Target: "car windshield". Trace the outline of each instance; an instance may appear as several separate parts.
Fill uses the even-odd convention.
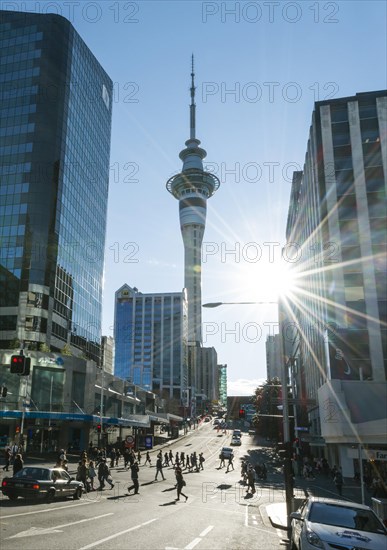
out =
[[[355,508],[342,506],[326,503],[313,503],[309,516],[309,521],[322,524],[335,526],[352,529],[356,529],[368,532],[379,533],[385,532],[382,525],[371,511]]]
[[[14,477],[22,478],[26,478],[26,477],[39,480],[47,480],[49,479],[50,471],[47,469],[42,468],[38,468],[26,467],[16,473]]]

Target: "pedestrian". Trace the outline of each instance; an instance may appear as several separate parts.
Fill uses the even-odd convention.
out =
[[[184,496],[186,501],[188,500],[188,496],[183,493],[182,490],[185,485],[186,487],[186,483],[183,477],[182,471],[179,465],[175,470],[176,482],[177,482],[176,486],[177,490],[177,498],[174,500],[179,501],[180,499],[180,495]]]
[[[173,455],[173,454],[172,450],[170,450],[169,453],[169,460],[173,467],[174,464]]]
[[[203,452],[202,452],[200,453],[199,454],[199,469],[204,470],[203,463],[205,460],[204,455],[203,457]]]
[[[169,467],[169,457],[167,452],[165,452],[164,457],[164,466],[165,466]]]
[[[15,442],[11,448],[11,462],[13,463],[15,459],[19,449],[18,445]]]
[[[185,466],[185,454],[183,450],[180,454],[180,461],[183,469]]]
[[[145,466],[149,461],[149,465],[151,468],[151,460],[149,451],[147,451],[146,454],[146,459],[144,463]]]
[[[124,468],[127,469],[129,461],[130,455],[130,453],[129,448],[126,448],[124,452]]]
[[[23,469],[24,463],[22,459],[22,455],[18,453],[19,454],[16,454],[13,464],[13,476],[15,476],[17,472],[18,472]]]
[[[132,485],[128,487],[128,493],[130,494],[131,490],[134,489],[134,494],[139,494],[139,481],[138,479],[139,465],[137,461],[135,461],[131,466],[131,478],[133,483]]]
[[[110,454],[110,468],[113,468],[115,464],[116,456],[116,452],[114,448],[112,448]]]
[[[94,485],[94,480],[97,474],[96,473],[93,461],[90,461],[88,471],[88,476],[90,480],[90,487],[91,491],[93,491],[95,490]]]
[[[161,475],[163,480],[165,480],[162,467],[162,458],[161,451],[157,457],[156,466],[156,470],[155,481],[157,481],[159,472]]]
[[[140,450],[138,450],[137,455],[137,460],[140,466],[141,463],[141,460],[142,458]]]
[[[246,493],[249,494],[249,490],[251,489],[251,494],[253,494],[256,492],[255,487],[255,473],[250,463],[247,470],[247,482],[248,484]]]
[[[77,481],[81,481],[84,485],[85,489],[87,488],[87,482],[88,470],[87,466],[86,459],[82,459],[79,463],[77,471],[76,479]]]
[[[3,468],[3,471],[8,471],[9,469],[11,458],[11,449],[7,446],[5,449],[4,453],[5,465]]]
[[[225,466],[225,456],[223,452],[221,452],[219,456],[220,460],[220,464],[219,469],[220,469]]]
[[[227,470],[226,468],[226,473],[230,472],[229,471],[229,470],[231,466],[233,471],[234,470],[233,461],[233,454],[230,453],[228,461]]]
[[[119,449],[116,449],[116,467],[118,467],[118,465],[121,454]]]
[[[343,479],[341,468],[339,468],[336,472],[334,479],[334,482],[338,491],[338,493],[340,496],[342,495]]]

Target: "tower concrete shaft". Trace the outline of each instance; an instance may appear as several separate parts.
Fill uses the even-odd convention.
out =
[[[190,120],[190,138],[185,142],[186,148],[181,151],[179,156],[183,163],[182,171],[169,179],[166,185],[167,189],[179,202],[180,223],[185,253],[185,286],[187,290],[188,304],[188,340],[190,344],[202,345],[201,317],[201,249],[205,227],[206,218],[207,200],[213,195],[220,185],[219,179],[213,174],[204,171],[202,162],[206,155],[206,151],[200,147],[200,142],[196,137],[196,112],[193,61],[192,58]]]

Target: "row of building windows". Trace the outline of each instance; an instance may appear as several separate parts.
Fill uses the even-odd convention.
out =
[[[12,37],[3,39],[0,39],[0,49],[3,48],[15,46],[17,45],[28,44],[39,41],[43,39],[43,32],[31,32],[33,33],[24,34],[24,33],[17,36]],[[15,31],[20,31],[20,29],[13,29],[5,34],[11,34]]]
[[[22,79],[30,77],[35,77],[39,75],[40,73],[40,67],[33,67],[31,68],[30,68],[14,71],[10,73],[0,74],[0,83],[13,81]]]

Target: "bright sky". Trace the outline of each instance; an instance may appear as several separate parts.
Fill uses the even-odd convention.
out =
[[[104,295],[103,334],[113,335],[114,293],[125,282],[145,293],[181,291],[184,283],[183,244],[179,225],[178,202],[166,191],[165,182],[183,166],[178,155],[189,135],[190,54],[195,54],[197,121],[197,135],[208,154],[205,165],[221,179],[221,187],[208,202],[207,222],[203,249],[202,302],[272,301],[277,298],[274,282],[284,278],[280,252],[284,242],[292,172],[303,167],[314,101],[345,96],[386,88],[386,3],[382,1],[245,1],[237,2],[165,1],[68,1],[62,2],[28,1],[0,2],[2,9],[60,13],[70,20],[114,82],[111,167]],[[265,339],[273,332],[278,313],[275,305],[225,305],[216,309],[203,309],[204,345],[216,347],[219,363],[228,365],[228,395],[249,395],[266,375]]]

